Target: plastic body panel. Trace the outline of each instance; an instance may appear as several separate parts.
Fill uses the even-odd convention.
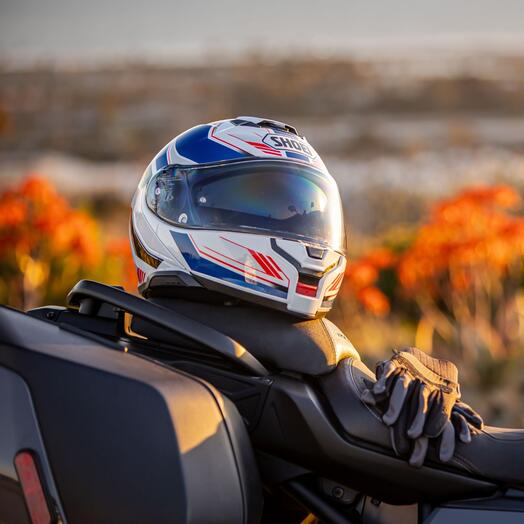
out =
[[[424,524],[492,524],[496,522],[498,524],[522,524],[524,521],[524,512],[503,511],[479,509],[437,508],[425,522]]]
[[[36,456],[48,500],[48,504],[52,514],[61,516],[62,521],[66,524],[56,488],[44,448],[29,389],[26,384],[19,375],[5,368],[0,367],[0,517],[0,522],[7,522],[14,524],[30,522],[25,505],[17,474],[14,468],[14,457],[20,450],[29,449],[33,451]]]
[[[261,493],[250,443],[234,406],[204,381],[100,344],[61,329],[58,325],[36,319],[2,306],[0,310],[0,365],[15,371],[29,386],[58,491],[67,520],[76,524],[113,522],[138,523],[255,523],[260,513]]]
[[[492,497],[481,500],[468,500],[445,504],[444,507],[438,507],[430,514],[424,524],[484,524],[496,522],[498,524],[514,524],[524,522],[524,491],[511,489]]]

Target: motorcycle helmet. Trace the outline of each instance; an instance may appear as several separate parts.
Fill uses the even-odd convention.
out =
[[[208,292],[223,297],[233,297],[308,318],[315,318],[329,311],[341,285],[346,264],[343,214],[337,185],[319,156],[307,141],[291,126],[277,121],[255,117],[238,117],[193,127],[177,136],[158,153],[147,168],[133,197],[130,235],[141,295],[147,297]]]

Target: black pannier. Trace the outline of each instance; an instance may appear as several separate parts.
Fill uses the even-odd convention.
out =
[[[53,466],[44,470],[44,480],[52,511],[63,511],[66,522],[77,524],[90,523],[255,523],[261,514],[262,494],[250,441],[243,423],[234,405],[205,381],[126,352],[122,346],[77,332],[73,328],[34,318],[12,309],[0,306],[0,366],[15,374],[27,385],[35,415],[35,441],[41,438],[42,448],[34,450],[42,464]],[[13,446],[26,446],[21,438],[10,447],[0,446],[0,475],[8,479],[14,471],[2,465],[13,463]],[[17,424],[16,420],[0,420],[0,426]],[[16,435],[24,433],[15,427],[11,433]]]

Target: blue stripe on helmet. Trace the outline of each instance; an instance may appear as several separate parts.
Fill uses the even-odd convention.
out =
[[[239,152],[226,146],[213,141],[208,138],[209,131],[212,125],[200,125],[182,134],[176,141],[175,146],[177,151],[180,155],[198,163],[204,163],[244,158],[250,156],[246,153]]]
[[[282,298],[286,298],[287,294],[285,290],[259,283],[253,283],[247,282],[238,274],[224,267],[214,263],[201,257],[196,250],[188,235],[170,230],[171,234],[187,263],[193,271],[207,275],[247,288]]]
[[[310,160],[311,159],[307,156],[299,153],[287,151],[285,153],[288,158],[294,158],[302,161],[309,162]]]
[[[164,168],[168,165],[167,154],[167,145],[157,156],[155,160],[156,162],[156,166],[155,164],[156,171],[158,171]]]

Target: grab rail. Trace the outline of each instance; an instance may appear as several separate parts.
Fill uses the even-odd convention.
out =
[[[89,299],[114,306],[153,323],[177,334],[182,335],[220,354],[227,359],[236,363],[257,376],[268,376],[269,372],[246,348],[234,339],[204,324],[163,307],[128,293],[120,289],[89,280],[80,280],[72,289],[67,297],[68,306],[81,307],[84,300]]]

